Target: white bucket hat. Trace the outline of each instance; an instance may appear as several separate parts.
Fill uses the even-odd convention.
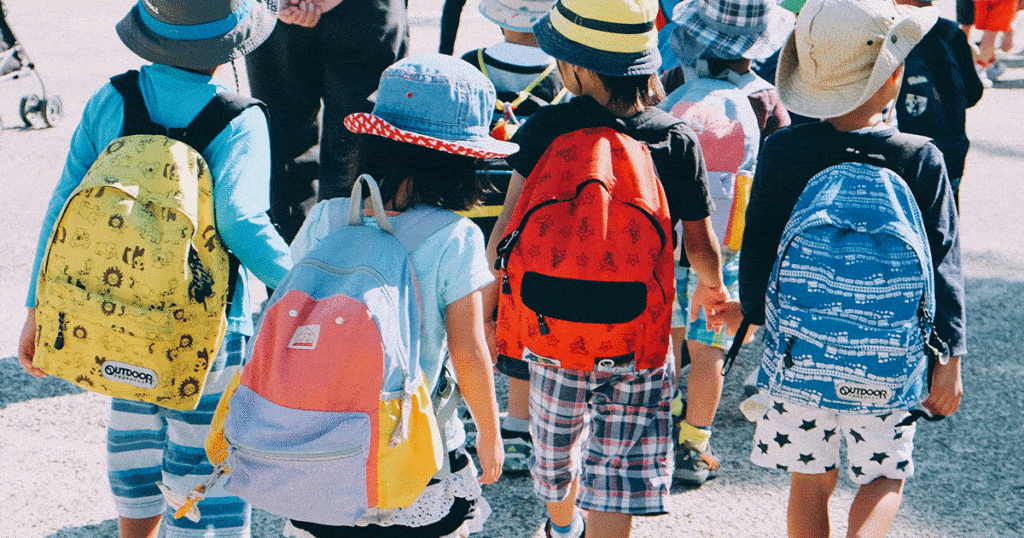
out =
[[[808,0],[797,18],[795,30],[783,48],[779,59],[776,81],[781,100],[790,111],[813,118],[833,118],[851,112],[872,97],[899,66],[937,20],[938,12],[934,7],[918,8],[896,4],[891,0]]]
[[[533,33],[532,27],[541,17],[549,12],[554,5],[556,0],[481,0],[478,7],[481,14],[491,21],[508,30],[524,33]]]

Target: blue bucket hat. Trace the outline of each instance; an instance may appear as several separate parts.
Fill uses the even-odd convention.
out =
[[[604,75],[615,76],[647,75],[656,73],[661,63],[655,21],[658,11],[658,0],[558,0],[553,9],[533,26],[533,32],[541,49],[558,60],[585,68]]]
[[[490,80],[468,62],[447,55],[429,54],[405,58],[389,67],[383,72],[372,113],[353,113],[345,118],[344,124],[352,133],[367,133],[454,154],[486,159],[504,157],[518,151],[518,144],[498,140],[490,136],[490,125],[496,101],[496,92]]]

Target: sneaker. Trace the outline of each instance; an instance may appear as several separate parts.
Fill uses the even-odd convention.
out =
[[[992,79],[990,79],[987,73],[987,68],[979,64],[975,64],[977,73],[980,80],[984,88],[988,89],[993,87]]]
[[[675,465],[674,478],[690,484],[701,485],[709,479],[716,477],[720,466],[719,462],[713,454],[709,445],[702,451],[692,445],[687,441],[675,449]]]
[[[532,453],[532,439],[529,432],[522,432],[507,430],[503,428],[500,431],[504,447],[505,457],[502,472],[509,474],[521,474],[529,471],[529,459]]]
[[[994,82],[1000,76],[1005,72],[1006,68],[1005,62],[1000,60],[996,60],[985,70],[985,74],[990,81]]]
[[[545,538],[553,538],[552,525],[550,518],[546,521],[545,527]],[[578,538],[585,538],[586,534],[586,519],[584,516],[584,524],[583,529]]]

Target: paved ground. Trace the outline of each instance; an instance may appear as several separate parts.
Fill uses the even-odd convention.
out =
[[[85,101],[109,76],[140,64],[118,41],[112,26],[134,2],[127,0],[63,2],[56,0],[8,0],[9,21],[45,79],[48,91],[61,95],[66,108],[66,120],[55,129],[21,129],[17,109],[21,95],[40,91],[35,79],[0,83],[0,116],[7,127],[0,137],[0,195],[8,202],[0,217],[0,380],[0,538],[64,538],[117,536],[104,470],[105,399],[56,380],[36,380],[23,373],[13,357],[39,224]],[[1009,71],[969,114],[969,134],[973,143],[962,193],[963,244],[968,286],[971,357],[965,361],[964,378],[967,394],[961,413],[942,423],[922,426],[917,439],[918,474],[908,483],[905,501],[890,537],[1024,537],[1024,456],[1018,448],[1024,444],[1024,358],[1018,348],[1024,337],[1021,310],[1024,282],[1024,223],[1020,216],[1024,162],[1021,91],[1024,86],[1024,56],[1009,56]],[[722,537],[785,536],[786,475],[756,469],[746,460],[752,428],[737,411],[740,375],[734,374],[728,381],[716,426],[715,446],[724,464],[724,475],[697,490],[675,487],[669,515],[636,521],[634,536]],[[528,478],[506,478],[485,490],[495,510],[481,537],[538,537],[543,507],[534,499]],[[440,0],[411,0],[414,52],[436,51]],[[498,40],[497,28],[481,18],[470,0],[456,53]],[[843,509],[852,500],[853,488],[844,479],[833,502],[834,536],[845,533]],[[257,510],[254,519],[255,537],[279,537],[280,519]],[[753,364],[753,348],[740,358],[737,373]],[[937,0],[942,11],[951,17],[953,0]]]

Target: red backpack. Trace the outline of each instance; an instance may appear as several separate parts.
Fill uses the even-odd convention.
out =
[[[558,137],[544,153],[528,178],[498,251],[497,269],[504,271],[497,324],[498,353],[544,365],[585,371],[626,372],[663,366],[668,348],[674,283],[673,252],[668,202],[646,145],[609,127],[576,130]]]

